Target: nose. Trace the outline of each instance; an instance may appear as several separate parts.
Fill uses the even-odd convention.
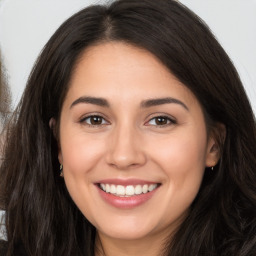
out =
[[[107,145],[108,149],[107,148],[106,160],[108,164],[116,168],[121,170],[125,170],[138,167],[144,165],[146,162],[146,155],[143,148],[143,144],[142,140],[141,135],[135,128],[128,125],[123,125],[113,130],[110,136],[108,141],[109,145]]]

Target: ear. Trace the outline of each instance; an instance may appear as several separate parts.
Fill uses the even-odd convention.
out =
[[[60,164],[63,164],[63,161],[61,149],[59,149],[58,154],[58,159]]]
[[[52,117],[49,121],[49,126],[52,131],[55,138],[56,140],[57,138],[57,137],[56,134],[57,136],[56,129],[57,129],[56,126],[56,122],[55,118]]]
[[[207,151],[206,160],[206,164],[205,162],[206,167],[214,167],[218,162],[221,156],[222,152],[222,150],[226,135],[226,129],[225,125],[221,123],[217,123],[211,131],[209,135],[207,146]]]
[[[52,117],[49,121],[49,126],[52,131],[55,138],[58,144],[58,159],[60,164],[62,164],[63,161],[62,158],[61,148],[60,145],[57,131],[57,127],[56,123],[57,123],[55,119],[53,118]]]

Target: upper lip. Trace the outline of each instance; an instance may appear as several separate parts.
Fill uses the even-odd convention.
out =
[[[159,182],[155,181],[150,181],[138,179],[103,179],[105,180],[100,180],[94,183],[97,184],[106,184],[121,185],[125,186],[130,185],[134,185],[155,184],[159,184]]]

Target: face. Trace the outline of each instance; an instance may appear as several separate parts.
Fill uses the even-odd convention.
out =
[[[96,228],[100,237],[127,239],[146,239],[150,237],[167,235],[179,225],[186,215],[189,207],[197,194],[201,183],[205,168],[214,165],[217,157],[213,150],[215,140],[207,135],[203,113],[199,103],[191,91],[175,78],[160,61],[149,52],[123,43],[112,42],[90,47],[85,51],[73,74],[69,90],[63,104],[60,122],[60,139],[59,160],[63,167],[64,178],[68,190],[75,203],[84,215]]]

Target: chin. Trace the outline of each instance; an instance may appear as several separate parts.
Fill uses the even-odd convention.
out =
[[[122,218],[124,219],[120,222],[109,221],[110,225],[100,225],[99,227],[95,226],[98,231],[98,232],[103,234],[114,239],[127,240],[135,240],[142,239],[146,237],[154,232],[154,230],[157,230],[157,225],[153,220],[149,221],[143,223],[142,219],[138,220],[132,219],[134,220],[125,220],[125,218]]]

